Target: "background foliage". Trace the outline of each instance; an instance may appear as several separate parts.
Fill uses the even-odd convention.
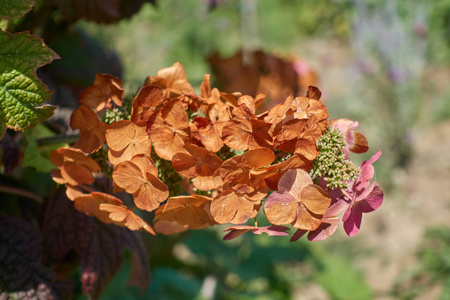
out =
[[[42,1],[34,4],[28,0],[18,14],[0,12],[13,18],[2,20],[2,29],[11,33],[29,30],[31,35],[40,37],[61,58],[37,70],[37,76],[54,91],[52,98],[48,94],[40,100],[59,106],[51,120],[20,133],[8,129],[2,141],[0,226],[28,230],[29,223],[40,229],[43,198],[51,196],[53,184],[48,172],[51,167],[48,163],[49,152],[65,144],[48,143],[48,138],[62,132],[70,136],[68,117],[78,104],[77,98],[84,88],[92,84],[96,73],[108,73],[122,78],[130,99],[143,82],[143,78],[178,61],[182,62],[193,86],[199,86],[205,73],[211,72],[206,57],[216,52],[226,58],[240,49],[259,49],[284,55],[294,54],[303,58],[320,78],[319,87],[324,87],[325,100],[331,116],[359,120],[374,150],[380,148],[388,159],[377,171],[382,186],[391,186],[389,201],[402,208],[385,210],[384,221],[373,219],[374,231],[365,233],[389,247],[389,224],[392,214],[401,214],[405,209],[408,216],[425,219],[412,205],[414,201],[410,185],[404,191],[405,173],[417,166],[423,132],[433,133],[446,124],[450,116],[450,91],[448,87],[450,56],[450,0],[420,1],[345,0],[293,1],[248,0],[186,1],[162,0],[124,9],[122,1],[113,1],[117,6],[93,14],[88,10],[74,10],[72,1]],[[450,287],[446,254],[448,247],[448,223],[443,222],[435,229],[417,231],[417,237],[423,232],[423,242],[417,242],[417,256],[411,255],[413,261],[392,275],[395,279],[382,288],[373,285],[372,270],[360,263],[377,257],[389,263],[390,256],[382,256],[369,238],[336,239],[318,244],[292,243],[262,236],[245,237],[229,242],[222,241],[222,227],[170,236],[144,237],[149,256],[152,276],[151,286],[142,293],[140,289],[126,285],[132,265],[132,251],[123,251],[124,264],[102,294],[104,299],[262,299],[293,299],[308,295],[324,299],[367,299],[385,296],[412,299],[435,289],[439,291],[430,297],[447,297]],[[75,298],[83,299],[80,281],[81,269],[74,269],[72,278],[64,278],[64,283],[72,282],[74,286],[50,287],[61,292],[73,288]],[[28,254],[34,260],[25,264],[42,270],[42,278],[59,277],[48,271],[49,263],[40,259],[40,253]],[[448,201],[448,193],[428,192],[436,203]],[[436,182],[446,174],[441,168],[433,173]],[[8,67],[2,59],[1,72],[5,75]],[[33,243],[40,244],[37,231],[32,237]],[[18,191],[27,191],[33,193],[23,195]],[[7,216],[19,217],[13,222]],[[417,200],[422,204],[429,197]],[[2,127],[5,116],[0,114]],[[93,1],[101,7],[102,1]],[[437,215],[436,222],[443,219]]]

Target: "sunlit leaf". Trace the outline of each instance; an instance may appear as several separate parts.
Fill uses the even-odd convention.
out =
[[[46,46],[41,39],[26,32],[13,34],[6,32],[0,30],[0,57],[2,57],[0,64],[0,137],[2,137],[6,128],[10,128],[17,131],[34,125],[45,120],[51,116],[55,107],[47,105],[39,106],[44,101],[48,100],[52,93],[36,76],[36,69],[60,57]]]

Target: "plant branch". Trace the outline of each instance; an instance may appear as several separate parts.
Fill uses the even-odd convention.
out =
[[[37,139],[38,146],[42,146],[55,144],[64,143],[75,143],[78,141],[79,135],[77,134],[73,134],[71,135],[59,135]]]
[[[21,189],[9,186],[1,185],[0,186],[0,192],[16,195],[28,198],[36,201],[40,203],[43,203],[43,198],[31,192]]]

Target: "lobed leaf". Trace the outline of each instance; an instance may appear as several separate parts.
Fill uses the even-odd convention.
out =
[[[44,44],[41,39],[26,32],[11,34],[0,30],[0,121],[0,138],[2,137],[6,128],[10,128],[16,131],[32,126],[47,119],[53,114],[54,106],[45,105],[39,106],[45,101],[49,99],[52,93],[36,76],[36,69],[60,57]]]
[[[0,299],[40,299],[45,300],[50,299],[60,299],[69,292],[64,286],[55,281],[53,272],[45,267],[40,263],[42,251],[41,245],[40,234],[38,230],[23,220],[8,216],[0,215]]]
[[[112,224],[105,224],[76,210],[72,201],[67,198],[62,188],[57,193],[50,197],[45,204],[42,223],[44,238],[44,252],[48,259],[58,265],[65,265],[73,263],[73,255],[81,259],[81,278],[83,293],[87,294],[91,299],[98,299],[105,288],[121,266],[124,248],[128,248],[132,251],[135,271],[142,280],[137,282],[143,290],[148,287],[149,277],[148,259],[138,233]],[[133,279],[137,276],[134,272]]]
[[[3,19],[18,18],[24,15],[29,11],[30,11],[35,4],[35,0],[2,0],[2,2],[0,6],[0,19]]]

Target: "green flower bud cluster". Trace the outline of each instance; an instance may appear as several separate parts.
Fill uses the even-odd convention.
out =
[[[246,151],[236,150],[232,149],[225,145],[219,151],[215,153],[222,161],[224,161],[235,156],[241,155]]]
[[[154,150],[152,148],[152,159],[155,163],[158,170],[158,176],[164,184],[166,184],[169,189],[169,196],[176,196],[180,195],[182,188],[181,186],[183,179],[173,167],[171,161],[164,160],[156,155]]]
[[[109,125],[115,122],[117,122],[123,120],[129,119],[129,118],[128,114],[124,111],[120,109],[116,108],[112,109],[106,109],[104,122]]]
[[[91,154],[91,158],[100,166],[102,173],[103,173],[110,178],[112,177],[113,167],[108,162],[108,151],[103,148],[100,148],[99,150]]]
[[[212,191],[211,190],[207,191],[203,191],[198,189],[194,187],[193,190],[194,191],[196,195],[206,196],[210,196],[212,195]],[[190,181],[192,185],[192,178]]]
[[[322,176],[327,182],[327,187],[331,189],[341,188],[342,189],[348,188],[348,181],[354,180],[357,176],[360,170],[351,161],[346,158],[343,150],[345,147],[345,142],[343,136],[339,130],[327,128],[317,143],[318,148],[320,152],[313,162],[313,167],[310,173],[312,179],[315,180]]]
[[[275,156],[275,160],[274,161],[272,164],[275,164],[283,162],[287,160],[293,156],[293,153],[287,153],[277,149],[276,147],[274,151]]]

